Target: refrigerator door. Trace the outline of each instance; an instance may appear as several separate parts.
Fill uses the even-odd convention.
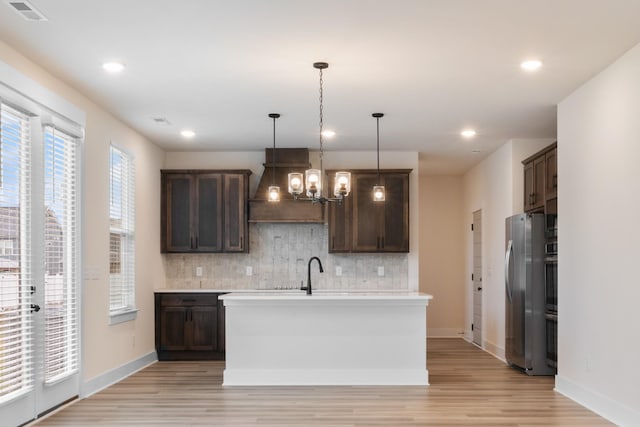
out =
[[[508,363],[519,367],[527,370],[525,352],[525,297],[527,273],[525,255],[525,248],[527,221],[527,214],[521,214],[506,219],[505,278],[505,303],[506,318],[505,355]]]

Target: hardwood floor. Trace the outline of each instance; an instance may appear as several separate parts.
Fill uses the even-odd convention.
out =
[[[33,424],[38,427],[55,426],[263,426],[472,426],[611,426],[607,421],[554,391],[552,377],[529,377],[508,367],[493,357],[461,339],[428,339],[428,365],[431,386],[425,387],[412,386],[406,387],[221,387],[224,362],[159,362],[93,396],[77,402]]]

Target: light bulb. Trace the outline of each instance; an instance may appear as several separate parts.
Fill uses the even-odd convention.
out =
[[[278,186],[269,186],[268,191],[268,200],[271,202],[276,202],[280,200],[280,190]]]

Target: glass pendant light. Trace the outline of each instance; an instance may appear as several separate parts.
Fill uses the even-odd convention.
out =
[[[280,188],[276,184],[275,174],[276,164],[276,123],[276,119],[280,117],[280,114],[276,113],[270,113],[268,116],[273,119],[273,140],[272,163],[272,184],[268,188],[268,202],[280,202]]]
[[[377,140],[377,184],[373,188],[373,202],[385,202],[385,187],[382,185],[380,185],[380,164],[379,157],[380,159],[379,150],[379,119],[385,115],[382,113],[373,113],[372,117],[376,118]]]

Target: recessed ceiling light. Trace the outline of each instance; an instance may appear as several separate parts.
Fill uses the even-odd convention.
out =
[[[539,60],[526,60],[520,64],[521,68],[526,71],[537,71],[542,66],[542,62]]]
[[[476,135],[476,131],[472,129],[466,129],[462,131],[461,130],[461,135],[466,138],[470,138],[475,136]]]
[[[183,130],[179,133],[185,138],[192,138],[195,136],[195,132],[193,130],[186,129],[184,130]]]
[[[107,62],[102,65],[102,68],[106,71],[110,73],[119,73],[123,71],[125,67],[124,64],[117,62]]]
[[[332,130],[323,130],[322,133],[323,136],[329,138],[331,138],[335,136],[336,134],[336,132]]]

